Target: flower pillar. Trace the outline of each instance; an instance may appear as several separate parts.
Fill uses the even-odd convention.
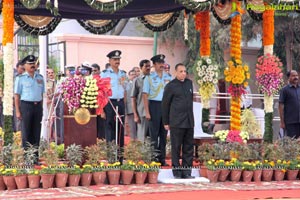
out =
[[[235,15],[231,20],[231,27],[230,31],[231,35],[230,42],[231,42],[230,55],[233,59],[237,60],[241,60],[241,40],[242,36],[241,31],[241,22],[242,18],[241,14],[242,14],[241,6],[241,2],[239,1],[234,1],[233,4],[236,4],[236,8],[238,13],[240,14]],[[231,102],[230,113],[231,111],[230,122],[230,129],[233,130],[240,130],[241,128],[241,112],[240,108],[241,100],[241,96],[239,95],[237,96],[232,96]]]
[[[3,0],[2,17],[3,15],[3,38],[2,40],[3,48],[4,78],[4,91],[3,104],[4,126],[4,141],[5,145],[12,143],[13,133],[13,48],[14,26],[14,0]]]
[[[263,12],[263,37],[264,55],[273,55],[274,34],[274,10],[272,9],[268,9]],[[273,113],[273,95],[268,95],[264,92],[264,98],[265,122],[265,126],[264,141],[268,142],[272,142],[273,140],[273,131],[272,127]]]

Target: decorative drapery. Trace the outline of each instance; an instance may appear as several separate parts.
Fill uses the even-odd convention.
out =
[[[62,18],[58,17],[50,17],[40,16],[20,15],[15,15],[15,19],[17,24],[25,31],[30,34],[35,35],[46,35],[52,32],[53,32],[60,22]]]
[[[121,9],[129,4],[132,0],[85,0],[86,3],[93,8],[98,10],[102,12],[109,13],[113,13]]]
[[[224,25],[229,25],[231,23],[231,19],[230,17],[232,13],[231,11],[232,9],[232,3],[228,1],[224,4],[218,3],[217,5],[213,6],[211,10],[214,16],[217,20],[220,23]]]
[[[186,8],[192,11],[198,12],[201,11],[209,11],[212,7],[213,6],[219,1],[217,0],[205,0],[201,1],[197,0],[177,0],[175,1],[181,4]]]
[[[119,22],[121,20],[77,20],[78,22],[83,28],[91,33],[96,34],[103,34],[108,32],[114,28]]]
[[[155,32],[164,31],[171,27],[176,21],[178,18],[180,14],[180,12],[175,12],[173,13],[167,13],[161,14],[147,15],[138,18],[147,28]]]

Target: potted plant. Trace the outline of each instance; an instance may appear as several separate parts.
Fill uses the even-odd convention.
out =
[[[10,168],[6,168],[0,173],[2,173],[3,179],[4,182],[7,188],[7,190],[13,190],[17,188],[16,183],[14,177],[14,176],[16,173],[16,169]]]
[[[106,163],[102,162],[99,163],[101,164],[97,164],[93,165],[93,170],[92,175],[93,173],[93,179],[96,185],[100,185],[104,184],[105,180],[106,182],[106,176],[107,178],[106,172],[107,168],[106,167]]]
[[[35,162],[36,163],[37,163],[38,155],[37,157],[38,149],[38,148],[28,142],[27,144],[27,148],[26,148],[24,157],[25,165],[31,167],[33,167]]]
[[[219,175],[220,171],[217,166],[216,160],[215,159],[211,159],[206,162],[205,161],[205,165],[207,168],[207,177],[210,181],[211,182],[217,182],[218,180]]]
[[[254,182],[259,182],[261,181],[262,171],[263,166],[261,161],[260,160],[257,160],[253,161],[255,168],[253,172],[254,172],[253,174],[253,178]]]
[[[153,161],[149,164],[149,168],[147,176],[148,178],[148,183],[151,184],[156,184],[158,180],[158,176],[161,165],[161,163]]]
[[[198,146],[198,158],[200,162],[200,170],[199,172],[201,177],[207,177],[207,166],[204,164],[208,161],[213,158],[214,152],[213,145],[208,143],[201,144],[203,145]]]
[[[28,170],[28,177],[27,175],[28,181],[28,185],[30,189],[34,189],[39,188],[40,184],[40,170],[36,169],[32,169],[34,168]]]
[[[128,160],[124,161],[120,168],[121,168],[121,178],[122,184],[127,185],[131,184],[133,177],[136,164],[136,163],[131,160]]]
[[[16,170],[15,177],[15,181],[18,189],[24,189],[28,187],[27,176],[27,170],[23,168],[17,168]]]
[[[290,180],[296,180],[297,178],[297,177],[299,170],[300,167],[299,160],[293,159],[294,160],[289,160],[287,163],[287,179]]]
[[[242,163],[242,167],[243,171],[242,174],[242,178],[244,182],[251,182],[254,172],[254,171],[256,168],[256,166],[254,162],[245,161]]]
[[[136,166],[135,173],[135,183],[138,184],[144,184],[147,177],[147,174],[149,170],[149,165],[144,162],[145,161],[139,161]]]
[[[279,159],[279,161],[278,159],[275,163],[274,170],[274,177],[275,181],[280,181],[284,180],[285,173],[287,170],[288,164],[284,159],[283,161]]]
[[[80,166],[75,164],[75,165],[72,166],[68,168],[68,172],[69,176],[68,177],[68,185],[71,186],[78,186],[80,181],[82,170],[81,171]]]
[[[82,148],[81,145],[71,144],[71,145],[67,147],[66,152],[66,159],[68,160],[70,168],[71,167],[73,167],[75,165],[81,165],[83,157],[83,155],[84,153]]]
[[[42,187],[45,189],[50,188],[52,188],[54,186],[54,182],[56,170],[56,167],[49,165],[48,166],[42,165],[41,168],[40,172],[41,176]]]
[[[5,166],[4,165],[0,165],[0,191],[7,189],[6,188],[3,178],[2,172],[5,168]],[[3,158],[0,158],[1,161],[2,159]],[[0,131],[1,133],[1,129]],[[1,157],[1,153],[0,156]]]
[[[228,176],[230,173],[229,167],[230,163],[229,161],[226,161],[222,159],[220,159],[215,162],[217,163],[215,163],[217,168],[218,168],[220,172],[218,177],[218,181],[223,182],[227,180]]]
[[[108,163],[107,166],[107,173],[108,181],[110,185],[118,185],[120,180],[120,164],[122,164],[118,161],[117,161],[113,163]]]
[[[90,164],[85,164],[82,166],[81,181],[81,185],[84,186],[89,186],[91,185],[92,177],[93,168],[92,167]]]
[[[57,188],[67,187],[66,186],[68,178],[68,166],[65,164],[60,164],[56,167],[55,184]]]
[[[272,175],[273,177],[275,163],[274,161],[264,160],[263,159],[262,166],[262,180],[264,181],[268,181],[268,182],[272,180]]]
[[[238,182],[236,181],[240,181],[241,176],[242,172],[242,163],[236,158],[232,158],[229,163],[229,167],[231,170],[230,177],[231,181]]]

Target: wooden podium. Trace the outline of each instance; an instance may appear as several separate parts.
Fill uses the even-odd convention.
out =
[[[77,145],[81,145],[83,148],[90,145],[96,144],[97,138],[97,124],[96,115],[91,115],[91,119],[90,120],[87,124],[83,125],[78,124],[75,120],[74,115],[69,114],[65,108],[64,110],[64,142],[65,148],[74,143]]]

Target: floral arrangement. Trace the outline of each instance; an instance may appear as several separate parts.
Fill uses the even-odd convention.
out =
[[[242,111],[241,120],[241,130],[249,133],[249,137],[252,138],[262,138],[262,131],[259,124],[258,123],[253,112],[249,109],[246,109]]]
[[[253,162],[246,161],[242,163],[242,169],[248,171],[252,171],[256,169],[256,164]]]
[[[86,81],[84,78],[80,77],[76,77],[72,78],[67,78],[61,85],[61,91],[63,100],[66,104],[70,113],[75,112],[75,110],[79,108],[80,106],[80,98],[84,90]]]
[[[217,167],[216,160],[215,159],[211,159],[207,161],[206,160],[205,165],[207,168],[208,169],[213,171],[219,169]]]
[[[120,168],[121,163],[119,161],[112,163],[108,163],[107,166],[108,169],[113,170],[119,170]]]
[[[274,40],[274,15],[275,11],[272,9],[268,9],[263,12],[263,46],[272,45],[273,48]]]
[[[15,175],[15,176],[28,174],[27,170],[24,168],[16,168]]]
[[[279,159],[279,160],[276,161],[275,164],[274,168],[276,169],[280,169],[285,172],[288,167],[289,164],[288,163],[286,160],[283,160],[283,161]]]
[[[283,81],[282,76],[283,78],[282,68],[283,64],[277,56],[269,54],[265,54],[267,55],[261,56],[259,57],[256,66],[256,83],[257,81],[259,91],[265,95],[264,101],[265,105],[265,108],[266,112],[273,112],[273,95],[277,94],[282,86],[283,85]]]
[[[68,174],[73,175],[78,175],[82,173],[82,171],[79,165],[75,165],[73,166],[68,168]]]
[[[81,103],[81,107],[86,108],[98,108],[97,101],[98,92],[97,81],[96,79],[93,79],[89,77],[89,78],[86,79],[85,88],[84,86],[83,92],[81,96],[80,103]]]
[[[40,173],[43,174],[55,174],[56,172],[56,167],[52,166],[48,166],[42,165],[41,168]]]
[[[136,171],[141,172],[145,172],[149,171],[149,167],[150,168],[148,164],[147,164],[143,161],[139,161],[136,166],[135,172]]]
[[[230,83],[230,85],[228,89],[228,91],[231,95],[231,96],[235,98],[239,98],[241,95],[245,94],[245,90],[244,88],[248,86],[248,79],[250,79],[250,75],[249,68],[247,65],[242,66],[242,61],[239,59],[232,58],[229,62],[228,60],[228,67],[224,70],[225,80],[226,82]]]
[[[56,168],[56,172],[59,173],[67,173],[68,171],[68,166],[65,164],[59,164]]]
[[[209,108],[209,101],[212,96],[212,94],[216,92],[216,90],[215,86],[218,82],[218,75],[219,77],[218,69],[218,65],[214,64],[210,58],[203,57],[198,61],[196,63],[195,67],[196,77],[197,83],[198,83],[200,87],[199,89],[199,93],[201,97],[204,109],[205,108]]]
[[[93,165],[92,164],[93,169],[92,167],[93,171],[94,172],[100,172],[105,171],[107,167],[106,164],[107,163],[101,162],[99,163],[101,164]]]
[[[262,169],[263,167],[263,165],[261,161],[257,160],[256,160],[254,161],[253,162],[256,170],[257,169]]]
[[[247,140],[249,140],[249,136],[248,132],[244,131],[232,130],[221,130],[216,132],[215,131],[214,137],[218,138],[220,141],[225,142],[234,142],[243,143],[247,143]]]
[[[275,162],[274,161],[264,160],[263,160],[262,164],[262,168],[265,169],[273,169],[275,165]]]
[[[92,165],[88,164],[84,164],[82,167],[82,173],[89,173],[93,172],[93,168]]]
[[[121,169],[124,170],[135,170],[136,166],[136,163],[131,160],[127,160],[124,162],[123,163],[121,166]]]
[[[287,161],[287,168],[291,170],[293,170],[300,169],[300,164],[298,160],[291,160]]]
[[[242,165],[243,166],[241,162],[236,158],[232,158],[229,162],[229,169],[242,169]]]
[[[196,16],[195,17],[195,27],[197,31],[200,31],[200,56],[210,56],[210,20],[209,11],[205,11],[203,12],[197,12]]]
[[[2,176],[13,176],[17,173],[17,169],[15,168],[5,168],[5,169],[1,171]]]
[[[36,169],[31,169],[29,170],[28,171],[28,175],[39,175],[40,174],[40,170]]]
[[[98,107],[96,110],[96,114],[99,115],[103,113],[103,108],[107,105],[108,101],[108,96],[109,98],[112,94],[111,86],[110,82],[110,78],[107,77],[107,78],[94,77],[95,80],[96,78],[96,84],[98,88],[97,103]]]
[[[158,172],[161,166],[161,163],[153,161],[149,164],[149,171],[156,172]]]

